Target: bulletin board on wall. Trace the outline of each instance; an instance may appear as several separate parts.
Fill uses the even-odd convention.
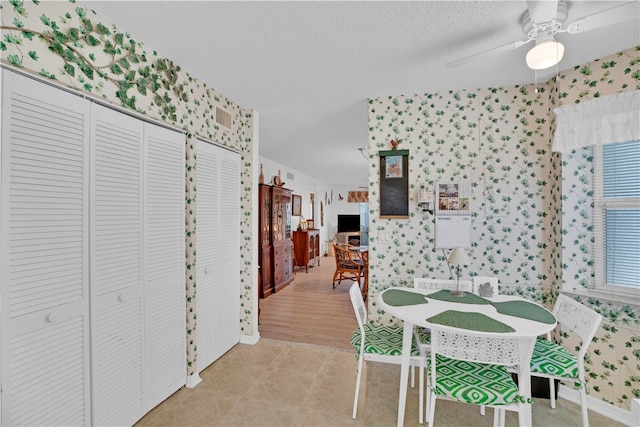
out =
[[[380,174],[380,218],[387,219],[404,219],[409,218],[409,159],[409,150],[390,150],[379,152],[380,164],[379,170]]]

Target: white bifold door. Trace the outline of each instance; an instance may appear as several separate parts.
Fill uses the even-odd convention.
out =
[[[2,150],[2,247],[0,272],[2,279],[2,425],[131,425],[186,382],[186,342],[184,273],[184,136],[178,132],[143,121],[31,79],[3,71]]]
[[[3,70],[1,161],[1,246],[0,266],[2,301],[2,425],[91,425],[90,400],[89,243],[89,133],[90,113],[88,101]]]
[[[123,425],[139,419],[154,406],[186,382],[185,342],[184,240],[184,138],[181,134],[147,123],[105,107],[93,104],[91,127],[92,152],[91,157],[91,257],[92,393],[94,425]]]
[[[198,373],[207,367],[232,347],[239,342],[240,332],[240,155],[202,140],[197,140],[197,180],[196,205],[197,227],[196,231],[197,257],[196,279],[197,287],[197,313]]]

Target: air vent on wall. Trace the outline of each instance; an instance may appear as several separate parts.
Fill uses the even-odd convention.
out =
[[[286,177],[288,178],[286,179],[292,181],[296,178],[294,178],[294,174],[290,172],[287,172]]]
[[[226,128],[230,129],[231,125],[231,114],[228,112],[218,107],[216,107],[216,123]]]

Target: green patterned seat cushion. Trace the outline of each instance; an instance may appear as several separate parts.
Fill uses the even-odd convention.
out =
[[[559,377],[575,379],[578,378],[578,366],[577,357],[572,353],[563,347],[553,342],[543,339],[537,339],[535,345],[531,361],[531,372],[544,374]]]
[[[385,355],[395,355],[400,356],[402,352],[403,328],[398,326],[381,326],[370,323],[364,324],[365,338],[364,352]],[[351,342],[358,355],[361,343],[361,335],[360,330],[358,327],[353,333],[351,337]],[[412,345],[411,356],[419,356],[419,352],[416,343],[415,338],[412,338]]]
[[[436,384],[435,391],[436,395],[472,404],[483,405],[501,405],[519,402],[525,402],[525,398],[519,394],[518,387],[513,380],[510,374],[504,366],[500,366],[452,359],[436,354]],[[430,372],[431,358],[427,358],[427,367]],[[429,374],[429,382],[432,376]]]
[[[422,344],[430,344],[431,342],[431,333],[429,329],[417,327],[416,330],[418,337],[419,342]]]

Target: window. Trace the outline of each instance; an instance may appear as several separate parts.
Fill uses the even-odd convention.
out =
[[[595,147],[595,189],[594,210],[595,232],[595,270],[596,288],[605,288],[611,290],[624,290],[637,292],[640,287],[640,140],[601,145]]]

